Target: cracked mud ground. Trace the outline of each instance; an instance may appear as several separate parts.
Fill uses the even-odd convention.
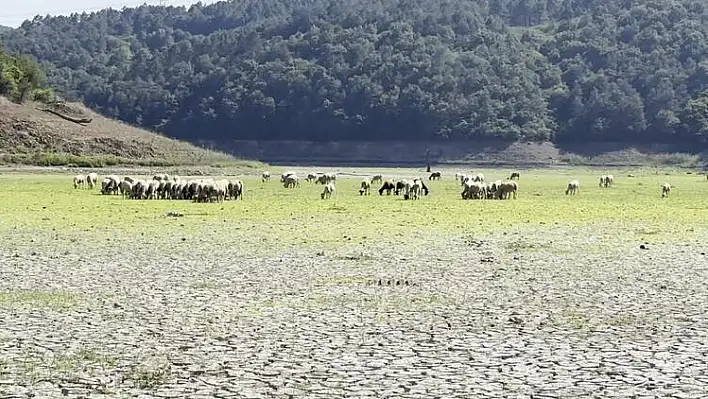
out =
[[[61,250],[36,234],[31,245],[21,231],[4,237],[0,259],[0,292],[13,291],[0,299],[0,397],[126,397],[257,398],[272,397],[527,398],[632,397],[695,398],[708,396],[708,345],[707,306],[708,260],[699,244],[656,244],[643,251],[634,241],[603,245],[598,231],[554,229],[490,235],[483,238],[430,237],[405,250],[390,246],[370,247],[365,253],[343,249],[316,253],[296,247],[258,256],[237,245],[174,243],[119,237],[109,241],[83,237]]]

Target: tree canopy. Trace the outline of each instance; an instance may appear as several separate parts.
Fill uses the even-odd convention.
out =
[[[705,145],[708,139],[708,6],[701,0],[241,0],[186,7],[145,6],[55,17],[38,17],[2,35],[10,50],[33,55],[39,61],[51,84],[66,97],[82,100],[103,114],[184,139],[420,140],[441,139],[553,140],[557,142],[626,141],[681,143]]]
[[[52,91],[43,88],[44,76],[42,72],[35,62],[26,56],[11,56],[5,53],[0,42],[0,95],[17,102],[21,102],[28,99],[48,99]]]

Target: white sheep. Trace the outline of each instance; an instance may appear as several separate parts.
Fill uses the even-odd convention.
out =
[[[614,181],[614,179],[613,175],[603,175],[600,177],[599,186],[607,188],[611,186]]]
[[[299,186],[299,180],[298,176],[294,174],[290,174],[283,179],[283,183],[285,188],[294,188],[298,186]]]
[[[320,174],[322,175],[318,175],[315,180],[315,184],[320,184],[324,185],[330,182],[329,181],[327,174]],[[309,174],[308,176],[308,180],[310,178]]]
[[[97,174],[92,172],[93,173],[89,173],[86,177],[86,184],[87,182],[89,188],[92,189],[94,188],[97,183],[98,176]]]
[[[484,199],[486,196],[486,186],[483,182],[472,181],[472,179],[467,179],[464,184],[462,193],[461,194],[463,199]]]
[[[157,199],[158,191],[159,186],[160,182],[159,180],[153,180],[147,183],[147,199]]]
[[[411,189],[414,182],[412,180],[404,179],[397,183],[402,186],[401,191],[402,189],[404,199],[410,199]]]
[[[330,182],[325,184],[323,188],[323,192],[321,194],[321,198],[323,199],[327,199],[331,197],[335,192],[336,190],[334,182]]]
[[[147,183],[143,180],[137,180],[133,183],[131,197],[133,199],[144,199],[146,196],[147,187]]]
[[[464,184],[464,180],[466,176],[465,174],[460,172],[456,172],[455,175],[455,180],[461,181],[459,182],[462,184]]]
[[[411,185],[409,190],[408,197],[409,199],[418,200],[422,192],[422,180],[420,179],[414,179],[413,183]]]
[[[517,181],[510,180],[500,183],[497,187],[497,199],[511,199],[512,197],[516,200],[519,186]]]
[[[565,194],[568,195],[568,194],[573,195],[577,194],[579,191],[579,186],[580,184],[578,180],[571,180],[573,181],[569,181],[567,185],[567,189],[565,190]]]
[[[120,178],[116,175],[110,175],[105,177],[102,181],[101,186],[101,193],[105,195],[108,194],[112,194],[119,195]]]
[[[85,176],[81,175],[76,175],[73,179],[73,185],[74,189],[76,189],[80,187],[83,187],[85,183]]]
[[[123,180],[120,184],[120,191],[121,195],[125,198],[127,198],[131,197],[133,185],[133,183],[127,180]]]
[[[288,171],[281,174],[281,178],[280,179],[281,183],[285,183],[287,177],[292,175],[296,175],[296,173],[292,171]]]
[[[228,190],[227,194],[229,198],[232,198],[236,200],[241,199],[243,199],[243,184],[240,180],[236,179],[228,182]]]
[[[668,196],[671,190],[671,185],[668,183],[664,183],[662,186],[662,192],[661,197],[663,198]]]
[[[270,180],[271,175],[269,171],[263,171],[262,174],[261,178],[262,182],[266,182]]]

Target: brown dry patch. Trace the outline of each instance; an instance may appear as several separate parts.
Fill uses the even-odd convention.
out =
[[[187,164],[210,164],[236,162],[235,158],[226,154],[197,147],[188,143],[172,139],[104,117],[77,103],[58,104],[50,107],[55,111],[72,118],[92,120],[87,124],[75,123],[43,110],[48,105],[35,103],[15,104],[3,98],[0,101],[0,156],[19,156],[10,159],[22,161],[21,156],[37,154],[64,154],[72,156],[113,157],[121,163],[129,163],[140,161],[140,163]]]

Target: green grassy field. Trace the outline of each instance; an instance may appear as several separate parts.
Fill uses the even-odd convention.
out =
[[[636,177],[627,177],[627,171],[615,171],[615,186],[607,189],[597,187],[599,172],[583,170],[522,170],[518,200],[489,200],[462,201],[453,170],[445,170],[441,181],[426,182],[432,194],[417,201],[406,201],[396,196],[380,196],[376,191],[379,185],[374,185],[371,196],[359,196],[358,187],[361,177],[339,176],[336,195],[330,200],[320,200],[322,186],[302,181],[299,188],[290,190],[281,187],[276,170],[272,182],[262,183],[255,177],[243,177],[245,187],[244,200],[204,204],[169,200],[143,201],[125,200],[118,196],[101,196],[98,190],[72,189],[70,175],[31,175],[11,174],[0,177],[0,229],[29,234],[61,234],[65,238],[75,235],[87,235],[100,239],[122,236],[156,240],[167,245],[195,238],[244,247],[244,252],[293,246],[305,246],[315,249],[374,246],[392,243],[414,243],[417,237],[448,235],[479,236],[496,232],[529,228],[534,229],[558,226],[603,226],[597,234],[620,234],[646,240],[673,240],[690,239],[703,230],[708,219],[708,183],[703,175],[682,173],[632,172]],[[383,169],[384,176],[425,176],[424,172],[408,169]],[[581,182],[580,195],[565,196],[566,181],[578,178]],[[507,176],[508,170],[475,170],[485,174],[488,180]],[[674,189],[668,198],[660,198],[660,184],[668,181]],[[184,217],[164,217],[168,211],[179,211]],[[355,173],[373,174],[375,170],[358,169]]]

